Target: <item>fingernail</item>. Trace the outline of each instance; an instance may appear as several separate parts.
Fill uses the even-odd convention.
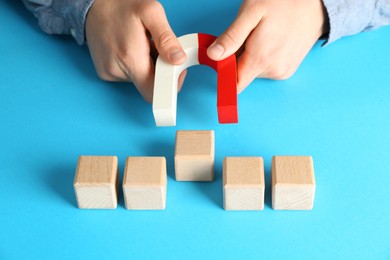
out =
[[[212,58],[218,58],[222,56],[224,52],[224,50],[223,46],[217,43],[217,44],[212,45],[209,49],[208,52],[209,50],[209,55],[212,56],[214,57]]]
[[[176,62],[182,59],[185,55],[185,54],[181,49],[177,49],[173,51],[170,55],[170,57],[171,61]]]

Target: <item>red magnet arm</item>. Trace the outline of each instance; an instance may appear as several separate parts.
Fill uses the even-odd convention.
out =
[[[213,68],[217,73],[217,97],[218,119],[220,123],[238,123],[237,86],[237,75],[236,58],[235,53],[225,59],[220,61],[215,61],[210,59],[207,55],[207,49],[214,41],[216,37],[212,35],[199,33],[198,36],[199,45],[198,50],[198,56],[199,64],[207,65]]]

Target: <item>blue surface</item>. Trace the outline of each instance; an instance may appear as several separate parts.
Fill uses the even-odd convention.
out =
[[[151,106],[143,101],[132,85],[102,82],[96,76],[87,48],[78,46],[68,37],[52,37],[41,32],[35,20],[18,1],[1,1],[0,6],[0,125],[0,259],[66,259],[76,257],[80,259],[148,258],[163,259],[268,259],[272,258],[323,259],[390,259],[390,249],[390,27],[344,39],[325,48],[316,45],[295,75],[286,81],[257,80],[239,96],[239,125],[218,125],[216,109],[216,74],[211,68],[200,66],[191,68],[178,101],[177,127],[155,128]],[[122,195],[117,210],[78,210],[72,186],[78,155],[118,155],[122,177],[126,155],[159,155],[167,157],[169,178],[166,211],[125,211]],[[275,211],[271,209],[270,184],[270,163],[273,155],[313,155],[317,185],[314,209],[310,211]],[[223,156],[259,155],[264,157],[266,174],[266,205],[263,212],[227,212],[222,209],[222,164]],[[216,180],[211,183],[181,183],[174,180],[173,160],[175,131],[181,129],[214,129],[216,137]],[[241,1],[208,1],[209,8],[200,7],[199,1],[169,1],[164,2],[169,20],[178,36],[192,32],[221,33],[232,20]]]

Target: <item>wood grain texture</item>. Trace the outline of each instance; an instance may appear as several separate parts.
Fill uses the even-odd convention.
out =
[[[309,156],[274,156],[272,160],[272,205],[274,209],[281,210],[312,210],[314,203],[315,189],[316,185],[315,181],[313,159]]]
[[[80,156],[78,162],[74,182],[74,186],[78,207],[84,209],[113,209],[117,207],[117,188],[119,180],[118,177],[118,160],[116,156]]]
[[[263,158],[259,157],[225,157],[223,163],[223,185],[224,207],[225,210],[263,210],[264,206],[264,193],[265,189],[264,178],[264,165]]]
[[[165,157],[127,157],[123,182],[123,189],[125,201],[125,205],[127,209],[138,210],[158,210],[165,209],[166,205],[167,178],[166,165],[166,161]]]
[[[177,131],[176,135],[175,156],[175,175],[177,181],[212,181],[214,178],[214,131],[190,131]]]

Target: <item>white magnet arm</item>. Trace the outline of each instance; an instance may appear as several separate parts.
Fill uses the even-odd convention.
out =
[[[198,50],[199,46],[198,39],[198,33],[190,34],[178,38],[178,39],[184,50],[187,56],[185,63],[181,65],[172,65],[166,62],[159,57],[157,60],[155,70],[154,90],[153,99],[153,112],[155,120],[157,126],[175,126],[176,124],[177,98],[178,78],[181,72],[187,68],[199,64],[198,55]]]

